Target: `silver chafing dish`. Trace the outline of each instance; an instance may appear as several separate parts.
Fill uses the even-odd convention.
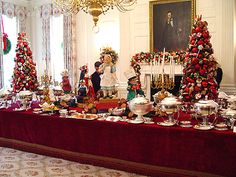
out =
[[[173,114],[179,111],[180,106],[182,103],[177,98],[173,96],[169,96],[169,97],[164,98],[160,103],[161,110],[167,114],[168,114],[168,120],[166,121],[162,124],[159,125],[164,125],[164,127],[167,123],[170,126],[175,124],[176,123],[176,119],[175,121]]]
[[[32,101],[33,94],[34,93],[28,90],[24,90],[26,91],[20,91],[17,95],[18,98],[21,103],[22,104],[21,109],[26,109],[30,106],[30,102]]]
[[[8,107],[7,100],[10,100],[11,99],[12,93],[10,91],[6,90],[2,90],[0,93],[0,98],[1,108],[7,108]]]
[[[161,107],[161,109],[162,111],[167,113],[168,114],[172,114],[178,111],[179,107],[180,104],[181,106],[181,101],[179,101],[176,97],[172,96],[164,98],[160,103]]]
[[[218,112],[218,105],[215,101],[211,100],[199,100],[198,102],[194,104],[194,108],[196,113],[201,116],[202,116],[203,121],[201,125],[201,127],[209,127],[209,129],[211,128],[208,121],[208,116],[215,114],[219,113]]]
[[[128,101],[128,105],[130,109],[134,114],[138,115],[134,121],[131,123],[140,123],[144,122],[143,115],[147,114],[148,113],[153,110],[153,102],[151,102],[146,98],[142,96],[138,95],[137,97],[133,99],[129,102]]]
[[[208,115],[216,114],[218,111],[218,105],[215,101],[211,100],[202,100],[198,101],[198,102],[194,104],[194,108],[196,113],[202,116],[210,116]]]

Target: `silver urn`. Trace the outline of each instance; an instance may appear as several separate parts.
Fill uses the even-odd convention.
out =
[[[161,107],[161,110],[167,114],[172,114],[178,111],[179,107],[181,104],[181,103],[176,97],[172,96],[168,97],[167,97],[163,99],[160,103]]]
[[[138,96],[131,100],[128,104],[129,108],[133,113],[137,115],[136,119],[134,121],[138,122],[142,122],[144,121],[143,116],[144,115],[148,113],[153,110],[153,102],[151,102],[146,98],[142,96],[138,95]]]
[[[210,116],[208,115],[216,114],[218,111],[218,105],[215,101],[211,100],[202,100],[198,101],[198,102],[194,104],[194,108],[196,113],[202,116]]]

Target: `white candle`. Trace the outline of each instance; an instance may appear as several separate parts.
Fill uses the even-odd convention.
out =
[[[172,66],[173,64],[172,68],[173,67],[172,71],[173,75],[173,83],[175,80],[175,62],[173,58],[173,55],[172,57]]]
[[[172,76],[172,56],[169,56],[169,62],[170,60],[169,65],[169,78],[173,77]]]
[[[153,69],[153,61],[151,61],[150,65],[151,63],[151,83],[152,81]],[[155,61],[155,60],[154,59],[154,61]]]
[[[164,70],[165,56],[165,49],[164,47],[163,53],[162,66],[161,70],[163,71],[161,71],[162,75],[162,83],[164,83]]]
[[[158,57],[157,66],[157,77],[159,77],[160,69],[160,56]]]

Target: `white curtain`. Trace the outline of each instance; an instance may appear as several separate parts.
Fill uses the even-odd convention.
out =
[[[45,60],[46,64],[46,68],[47,72],[48,73],[50,58],[51,58],[50,51],[50,17],[52,14],[52,6],[51,4],[48,4],[41,6],[41,10],[42,26],[42,45],[43,49],[42,52],[42,59]]]
[[[18,26],[17,24],[18,33],[19,32],[25,32],[26,30],[27,11],[26,7],[16,5],[12,3],[0,1],[0,24],[2,24],[2,14],[3,14],[10,18],[17,17]],[[0,42],[0,88],[4,87],[3,86],[4,81],[3,72],[3,49],[2,42]],[[2,28],[0,28],[0,41],[2,41]],[[12,46],[12,50],[14,50],[14,47],[16,46]]]
[[[63,37],[64,51],[64,61],[65,69],[68,69],[70,77],[72,87],[74,87],[76,83],[77,74],[76,51],[75,53],[76,38],[75,34],[76,22],[76,18],[73,16],[64,15],[63,18],[63,27],[64,33]],[[43,59],[47,60],[46,61],[46,65],[50,63],[51,56],[50,51],[50,16],[58,16],[62,14],[62,13],[59,8],[58,8],[51,4],[48,4],[41,6],[41,8],[42,28],[43,32]],[[47,68],[49,67],[48,65]]]
[[[65,14],[63,19],[64,29],[64,34],[63,38],[64,42],[64,58],[65,68],[68,69],[71,80],[71,85],[75,87],[73,88],[76,88],[77,74],[77,70],[76,55],[75,51],[76,39],[75,33],[76,21],[75,17],[71,15],[67,16]]]

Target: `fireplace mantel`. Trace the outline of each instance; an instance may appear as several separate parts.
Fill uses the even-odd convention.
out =
[[[141,72],[140,80],[142,85],[142,89],[144,90],[146,96],[150,101],[151,99],[151,87],[150,89],[151,81],[151,74],[157,74],[158,72],[158,66],[152,66],[152,70],[151,67],[151,66],[147,64],[140,64],[141,68],[140,72]],[[182,75],[183,71],[183,66],[179,64],[175,64],[175,76],[180,75]],[[170,71],[170,66],[169,64],[165,64],[164,69],[164,73],[168,74]]]

